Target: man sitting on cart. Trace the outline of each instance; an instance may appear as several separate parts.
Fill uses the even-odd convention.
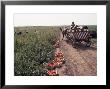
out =
[[[71,26],[71,30],[73,30],[77,28],[78,26],[77,24],[76,26],[74,22],[72,22]]]
[[[75,24],[73,21],[72,24],[70,28],[72,30],[78,29],[82,29],[84,27],[76,25]]]

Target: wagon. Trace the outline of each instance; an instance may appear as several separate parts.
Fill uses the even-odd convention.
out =
[[[85,43],[87,47],[90,47],[91,43],[91,39],[90,32],[88,29],[73,29],[75,30],[71,29],[67,31],[66,39],[67,38],[70,42],[71,40],[72,44],[77,45],[75,44]]]

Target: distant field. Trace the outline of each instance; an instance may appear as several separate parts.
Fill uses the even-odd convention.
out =
[[[53,53],[55,48],[53,46],[55,42],[58,38],[59,36],[58,31],[59,33],[58,27],[42,27],[38,26],[40,27],[16,27],[14,28],[15,32],[14,37],[15,35],[14,40],[14,71],[16,72],[14,72],[16,76],[35,76],[33,75],[39,76],[43,75],[43,63],[47,62],[51,60],[53,60],[54,56]],[[21,34],[17,34],[19,33],[21,32]]]
[[[88,29],[95,31],[97,31],[97,25],[87,25],[88,27]]]
[[[77,25],[80,26],[88,26],[88,29],[91,30],[97,31],[97,25]],[[69,27],[71,25],[63,25]]]
[[[93,31],[97,31],[97,25],[87,25],[89,30]],[[98,44],[97,43],[97,39],[91,39],[92,43]]]
[[[97,26],[95,25],[88,25],[88,28],[93,31],[97,31]],[[97,39],[93,39],[91,40],[92,42],[93,43],[97,44]]]

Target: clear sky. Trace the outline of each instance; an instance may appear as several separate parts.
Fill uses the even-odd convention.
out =
[[[56,25],[54,26],[59,25],[71,25],[72,21],[76,22],[75,23],[75,24],[80,25],[97,25],[97,15],[94,13],[79,13],[75,14],[77,13],[73,14],[75,13],[67,14],[46,14],[42,13],[44,14],[40,14],[34,13],[36,14],[14,14],[14,26],[52,26]]]

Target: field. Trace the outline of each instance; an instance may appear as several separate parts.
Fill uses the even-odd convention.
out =
[[[14,37],[14,75],[17,76],[44,76],[44,70],[45,68],[44,63],[48,63],[50,61],[54,59],[54,53],[56,49],[54,46],[54,45],[58,39],[59,41],[60,39],[61,49],[63,51],[66,61],[66,62],[62,68],[58,68],[57,70],[61,76],[70,75],[74,76],[88,75],[96,75],[97,70],[96,49],[96,45],[97,39],[92,39],[93,43],[94,45],[95,43],[95,47],[93,47],[86,49],[77,49],[73,48],[70,44],[66,43],[66,41],[62,40],[62,35],[60,31],[58,26],[32,26],[28,27],[28,26],[26,27],[14,27],[14,32],[15,30]],[[97,30],[97,26],[91,26],[93,25],[87,27],[92,30]]]
[[[43,75],[43,66],[44,68],[43,63],[45,62],[49,62],[47,61],[53,60],[54,56],[54,53],[53,55],[55,48],[53,46],[59,35],[58,33],[58,29],[56,26],[55,28],[51,27],[15,27],[15,32],[14,37],[15,35],[14,42],[14,55],[15,53],[14,60],[15,60],[14,67],[15,75],[20,76],[18,75],[25,76],[32,76],[36,75],[39,76]],[[21,34],[18,34],[16,33],[20,33],[21,31]]]

